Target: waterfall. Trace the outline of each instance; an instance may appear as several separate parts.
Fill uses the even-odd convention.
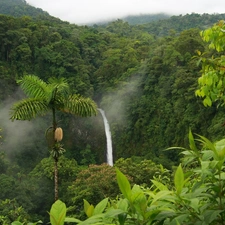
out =
[[[98,109],[102,116],[104,124],[106,137],[107,143],[107,155],[106,153],[107,159],[107,163],[111,166],[113,166],[113,158],[112,143],[111,134],[109,124],[107,118],[106,118],[104,110],[103,110],[99,108]]]

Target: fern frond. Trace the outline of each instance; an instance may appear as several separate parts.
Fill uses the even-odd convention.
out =
[[[44,101],[41,99],[36,99],[31,98],[23,100],[22,100],[12,106],[10,113],[11,117],[9,118],[13,121],[14,120],[30,120],[35,117],[41,115],[45,115],[49,108],[45,101]]]
[[[78,95],[71,95],[66,99],[64,101],[64,108],[60,110],[66,112],[83,117],[95,115],[97,114],[97,106],[95,102],[89,98],[85,98]]]
[[[47,83],[46,83],[42,80],[36,76],[32,75],[26,75],[21,78],[21,79],[17,81],[18,85],[19,83],[21,88],[27,96],[31,98],[40,98],[44,99],[49,92]]]

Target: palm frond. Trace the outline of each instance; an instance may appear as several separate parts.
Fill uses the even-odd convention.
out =
[[[41,99],[28,98],[20,101],[19,102],[14,104],[11,109],[10,114],[11,117],[9,118],[13,121],[14,120],[30,120],[35,117],[41,115],[45,115],[49,108],[45,101],[44,101]]]
[[[66,112],[79,116],[84,117],[95,115],[97,114],[97,106],[95,102],[89,98],[85,98],[78,95],[71,95],[66,99],[64,101],[64,108],[60,110]]]
[[[49,77],[48,84],[51,88],[51,89],[54,93],[55,90],[56,92],[62,94],[62,95],[66,94],[65,95],[69,93],[69,85],[66,79],[64,78],[59,78],[51,77],[50,79]]]
[[[46,83],[42,80],[36,76],[32,75],[26,75],[21,78],[23,79],[18,80],[17,83],[20,84],[21,89],[22,89],[27,96],[31,98],[42,98],[44,99],[48,93],[48,88]]]

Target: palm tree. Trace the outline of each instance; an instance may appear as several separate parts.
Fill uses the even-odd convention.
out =
[[[97,107],[95,103],[91,99],[82,97],[78,95],[73,95],[69,94],[69,86],[67,81],[63,78],[50,78],[47,83],[36,76],[32,75],[27,75],[18,80],[18,84],[19,84],[21,88],[28,97],[27,99],[24,99],[14,104],[11,109],[11,116],[10,118],[12,121],[17,120],[30,120],[38,116],[43,116],[49,112],[53,113],[52,114],[52,141],[51,152],[55,163],[54,166],[55,197],[55,202],[58,198],[58,168],[57,164],[59,156],[63,151],[62,145],[55,138],[55,132],[57,128],[56,115],[56,111],[59,111],[73,114],[74,115],[85,117],[89,116],[96,115],[97,111]]]

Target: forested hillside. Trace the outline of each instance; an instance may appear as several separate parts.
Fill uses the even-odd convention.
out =
[[[211,15],[206,13],[201,15],[196,13],[192,13],[192,14],[181,15],[177,16],[171,16],[170,18],[162,20],[158,20],[154,21],[151,23],[145,24],[143,25],[143,29],[158,36],[162,36],[169,35],[174,30],[179,32],[192,28],[206,29],[207,28],[212,24],[224,19],[225,14],[215,14]]]
[[[192,57],[196,55],[196,50],[204,51],[204,45],[199,35],[200,30],[194,28],[180,32],[174,32],[170,36],[160,37],[143,30],[138,26],[132,26],[120,20],[111,23],[104,27],[82,27],[65,23],[57,23],[56,21],[44,20],[35,21],[28,17],[16,18],[2,15],[1,38],[1,96],[2,101],[12,96],[17,87],[15,80],[25,74],[34,74],[45,80],[52,76],[67,78],[74,92],[92,98],[105,110],[112,127],[114,151],[115,158],[128,157],[135,155],[150,157],[164,155],[161,150],[172,145],[184,145],[187,132],[190,126],[196,132],[216,138],[215,131],[215,126],[219,127],[219,134],[223,133],[223,122],[218,118],[217,108],[204,109],[200,99],[195,98],[194,91],[197,86],[197,80],[200,70],[195,61]],[[80,160],[80,152],[87,147],[95,156],[95,161],[99,163],[104,162],[104,132],[96,131],[99,127],[94,126],[94,121],[85,120],[86,126],[91,126],[88,130],[82,125],[85,121],[75,118],[67,118],[69,125],[73,127],[64,126],[69,129],[68,135],[77,137],[72,144],[69,136],[67,143],[72,152],[76,152],[76,160]],[[79,120],[71,123],[70,120]],[[99,119],[98,117],[90,120]],[[215,124],[211,122],[215,120]]]
[[[127,22],[131,25],[144,24],[164,19],[168,19],[170,16],[170,15],[163,13],[160,13],[156,14],[147,14],[133,15],[127,16],[121,19],[126,22]]]
[[[200,74],[201,66],[197,64],[197,50],[209,54],[205,44],[200,36],[200,31],[211,26],[225,15],[192,14],[183,16],[177,16],[141,25],[132,25],[120,19],[104,25],[80,26],[61,21],[46,14],[46,17],[32,18],[32,12],[30,16],[22,16],[18,18],[7,15],[0,15],[0,122],[1,134],[0,159],[1,171],[0,180],[1,190],[0,199],[14,199],[32,215],[44,215],[52,202],[53,194],[47,195],[52,189],[52,170],[48,158],[49,154],[45,138],[45,132],[51,124],[50,116],[39,118],[28,122],[18,121],[11,122],[9,113],[12,103],[25,97],[15,81],[28,74],[33,74],[45,81],[52,77],[66,78],[73,93],[92,98],[100,108],[104,109],[111,127],[114,156],[114,160],[130,177],[132,182],[148,184],[144,175],[139,179],[127,169],[131,164],[134,172],[140,168],[152,168],[148,170],[160,171],[158,163],[168,168],[179,163],[179,154],[175,151],[164,151],[167,147],[176,146],[188,147],[188,134],[190,127],[193,132],[207,137],[213,140],[217,140],[224,136],[224,109],[213,106],[209,108],[204,107],[200,98],[195,96]],[[84,184],[86,174],[94,174],[96,170],[106,170],[107,181],[101,182],[116,182],[111,177],[114,173],[104,164],[99,168],[94,166],[79,174],[80,178],[76,180],[80,171],[92,163],[98,165],[105,162],[106,141],[102,119],[100,115],[87,118],[81,118],[70,115],[57,114],[64,132],[63,144],[66,151],[61,160],[59,169],[61,188],[60,193],[65,200],[73,203],[87,196],[81,191],[88,186]],[[100,200],[93,196],[87,188],[86,194],[91,196],[95,201]],[[71,198],[75,193],[82,193],[76,198]],[[109,189],[109,195],[114,195],[115,191]],[[8,203],[2,201],[2,210]],[[12,14],[9,9],[5,14]],[[100,198],[102,194],[98,189]]]
[[[10,15],[16,17],[27,16],[38,17],[43,16],[47,17],[46,16],[50,17],[50,16],[46,11],[45,13],[42,9],[33,7],[28,4],[25,0],[1,0],[0,3],[0,14]]]

